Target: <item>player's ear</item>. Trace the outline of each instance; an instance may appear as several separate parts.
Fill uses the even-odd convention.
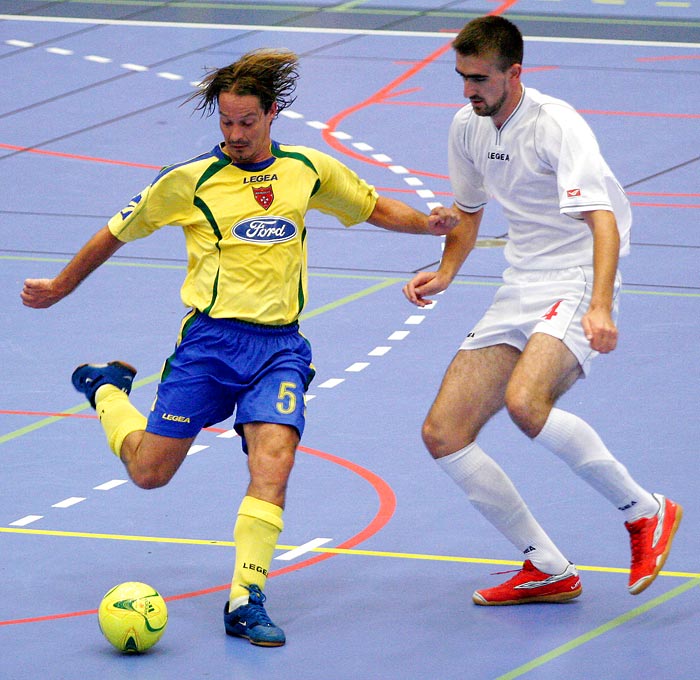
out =
[[[510,65],[508,73],[509,73],[509,77],[516,80],[520,78],[522,73],[522,65],[517,63]]]

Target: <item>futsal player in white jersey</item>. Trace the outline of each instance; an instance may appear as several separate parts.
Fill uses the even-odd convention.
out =
[[[271,621],[264,607],[264,587],[282,524],[287,485],[305,422],[304,395],[314,375],[310,344],[299,331],[298,320],[307,299],[306,212],[313,207],[335,216],[347,227],[364,221],[389,230],[409,233],[444,235],[458,222],[454,210],[438,207],[428,216],[399,201],[378,196],[375,189],[330,155],[305,147],[279,144],[271,140],[271,124],[279,113],[293,102],[299,63],[293,52],[260,50],[245,55],[231,65],[212,71],[192,98],[199,99],[197,108],[208,114],[217,113],[223,141],[212,150],[184,162],[167,167],[77,253],[70,263],[53,279],[27,279],[21,296],[25,306],[41,308],[57,303],[124,244],[171,225],[182,227],[188,256],[187,274],[181,289],[182,302],[190,309],[183,321],[174,353],[165,362],[156,397],[147,419],[127,399],[137,370],[122,361],[78,366],[71,381],[97,411],[110,447],[124,464],[133,482],[144,489],[166,485],[181,465],[201,428],[226,419],[235,411],[235,425],[247,454],[250,480],[235,523],[236,556],[230,592],[224,608],[225,632],[260,646],[281,646],[287,641],[283,630]]]
[[[627,198],[602,156],[590,127],[570,105],[522,85],[523,39],[517,27],[503,17],[487,16],[470,21],[453,41],[457,74],[462,78],[467,104],[455,115],[449,132],[448,165],[461,223],[448,235],[438,271],[418,273],[404,288],[405,297],[418,306],[429,304],[429,297],[446,289],[474,247],[484,207],[491,197],[500,203],[508,223],[507,268],[491,306],[465,339],[449,367],[422,429],[424,444],[443,470],[461,487],[471,502],[526,558],[521,569],[503,584],[475,591],[472,600],[479,605],[502,605],[575,599],[582,591],[578,572],[541,527],[504,471],[477,443],[479,431],[504,406],[515,424],[530,438],[561,458],[570,468],[618,508],[631,537],[631,564],[628,591],[636,595],[648,587],[661,570],[682,515],[681,505],[640,487],[585,420],[556,406],[557,400],[581,377],[585,376],[595,355],[615,350],[618,334],[616,323],[620,279],[617,260],[628,252],[631,215]]]

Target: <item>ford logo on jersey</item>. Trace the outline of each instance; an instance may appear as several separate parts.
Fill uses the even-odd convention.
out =
[[[297,228],[295,224],[286,218],[274,216],[258,217],[245,219],[233,226],[232,231],[232,235],[239,239],[250,242],[255,242],[276,243],[288,241],[295,237],[297,233]]]

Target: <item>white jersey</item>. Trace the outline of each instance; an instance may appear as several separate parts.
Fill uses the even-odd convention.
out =
[[[508,222],[509,239],[505,249],[505,256],[510,265],[520,269],[560,269],[591,264],[593,255],[591,231],[581,217],[581,211],[610,210],[615,214],[621,242],[620,255],[629,253],[631,211],[626,195],[601,155],[595,136],[583,118],[566,102],[542,94],[531,88],[523,88],[523,94],[517,107],[498,130],[491,117],[480,117],[473,113],[471,103],[465,106],[454,116],[449,135],[448,164],[456,205],[465,212],[477,212],[492,196],[500,203]]]

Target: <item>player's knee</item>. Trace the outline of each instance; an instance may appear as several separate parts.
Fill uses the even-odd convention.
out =
[[[428,451],[433,458],[440,458],[450,453],[452,444],[447,431],[440,423],[429,417],[423,422],[422,431],[422,439]]]
[[[156,469],[151,469],[147,470],[129,470],[131,478],[135,485],[142,489],[148,490],[163,487],[169,482],[172,476]]]
[[[515,387],[509,385],[505,397],[505,405],[510,417],[522,432],[531,438],[535,438],[542,428],[546,419],[546,414],[552,406],[543,403],[540,397],[527,387]]]

